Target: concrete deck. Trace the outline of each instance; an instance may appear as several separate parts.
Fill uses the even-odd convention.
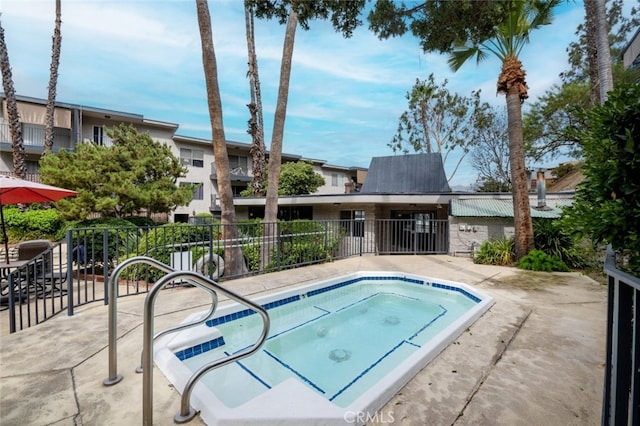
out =
[[[401,271],[462,282],[475,286],[496,299],[493,307],[416,376],[370,420],[369,424],[439,425],[595,425],[600,423],[606,322],[606,287],[578,273],[537,273],[508,268],[473,264],[471,260],[446,256],[372,256],[356,258],[226,282],[235,291],[254,297],[293,285],[309,283],[357,271]],[[0,425],[133,425],[142,423],[142,375],[133,372],[141,359],[143,295],[118,299],[118,371],[125,379],[117,385],[106,387],[101,383],[108,376],[107,307],[98,303],[78,309],[73,317],[59,316],[33,328],[0,337]],[[201,291],[192,287],[165,291],[158,299],[155,326],[157,330],[176,324],[191,312],[205,310]],[[171,425],[179,409],[180,395],[155,367],[154,372],[154,425]],[[190,424],[203,424],[197,416]]]

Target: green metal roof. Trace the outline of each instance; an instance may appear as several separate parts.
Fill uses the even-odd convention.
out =
[[[513,204],[511,199],[451,199],[451,215],[455,217],[513,217]],[[556,200],[547,200],[546,204],[549,209],[536,209],[537,201],[535,199],[531,201],[531,216],[538,218],[559,218],[561,214],[561,208],[571,204],[571,200],[566,199]]]

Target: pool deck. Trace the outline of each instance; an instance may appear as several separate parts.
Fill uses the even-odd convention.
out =
[[[509,268],[474,264],[470,259],[446,256],[365,256],[232,281],[224,283],[235,291],[253,298],[295,285],[306,284],[358,271],[400,271],[471,284],[495,299],[493,307],[416,376],[367,423],[378,425],[600,425],[605,349],[606,287],[578,273],[538,273]],[[142,423],[142,375],[133,372],[139,363],[143,329],[142,318],[144,295],[118,299],[118,372],[125,377],[118,385],[106,387],[102,383],[108,375],[107,306],[96,303],[77,309],[74,317],[58,316],[30,329],[7,336],[6,311],[0,312],[0,425],[130,425]],[[176,324],[190,313],[208,309],[201,289],[181,288],[163,292],[157,300],[156,331]],[[173,425],[173,416],[179,411],[180,396],[159,370],[154,368],[153,419],[155,425]],[[197,416],[189,425],[203,425]]]

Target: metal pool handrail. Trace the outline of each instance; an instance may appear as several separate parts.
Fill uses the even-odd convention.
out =
[[[149,292],[145,298],[144,315],[143,360],[142,364],[143,376],[143,425],[153,425],[153,408],[152,401],[153,379],[153,329],[155,300],[161,289],[170,282],[180,278],[186,278],[195,285],[213,291],[221,292],[231,299],[248,307],[261,315],[263,322],[263,331],[257,342],[252,346],[227,357],[213,361],[201,367],[189,378],[182,395],[180,412],[174,418],[175,423],[186,423],[195,417],[196,411],[190,407],[190,397],[194,386],[203,375],[212,370],[253,354],[261,348],[267,337],[270,326],[270,320],[267,312],[263,307],[224,287],[212,280],[195,272],[189,271],[174,271],[159,279]]]
[[[118,282],[119,276],[124,269],[129,266],[134,264],[143,263],[147,264],[167,273],[176,271],[169,266],[152,258],[145,256],[137,256],[124,261],[115,268],[110,278],[108,291],[109,299],[108,322],[109,369],[109,376],[102,382],[106,386],[110,386],[119,383],[123,377],[117,371],[117,310]],[[214,291],[207,288],[211,293],[213,301],[212,306],[207,316],[200,320],[180,325],[160,332],[154,339],[170,332],[176,331],[203,323],[210,316],[214,313],[218,302],[217,295]],[[140,366],[137,371],[140,372]]]

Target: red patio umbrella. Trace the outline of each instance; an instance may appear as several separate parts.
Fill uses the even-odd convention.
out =
[[[27,204],[41,202],[54,202],[63,198],[75,195],[78,192],[56,187],[4,175],[0,177],[0,221],[2,229],[2,236],[5,247],[5,258],[7,263],[9,263],[8,246],[8,240],[3,213],[3,206],[9,204],[17,204],[22,203]]]

